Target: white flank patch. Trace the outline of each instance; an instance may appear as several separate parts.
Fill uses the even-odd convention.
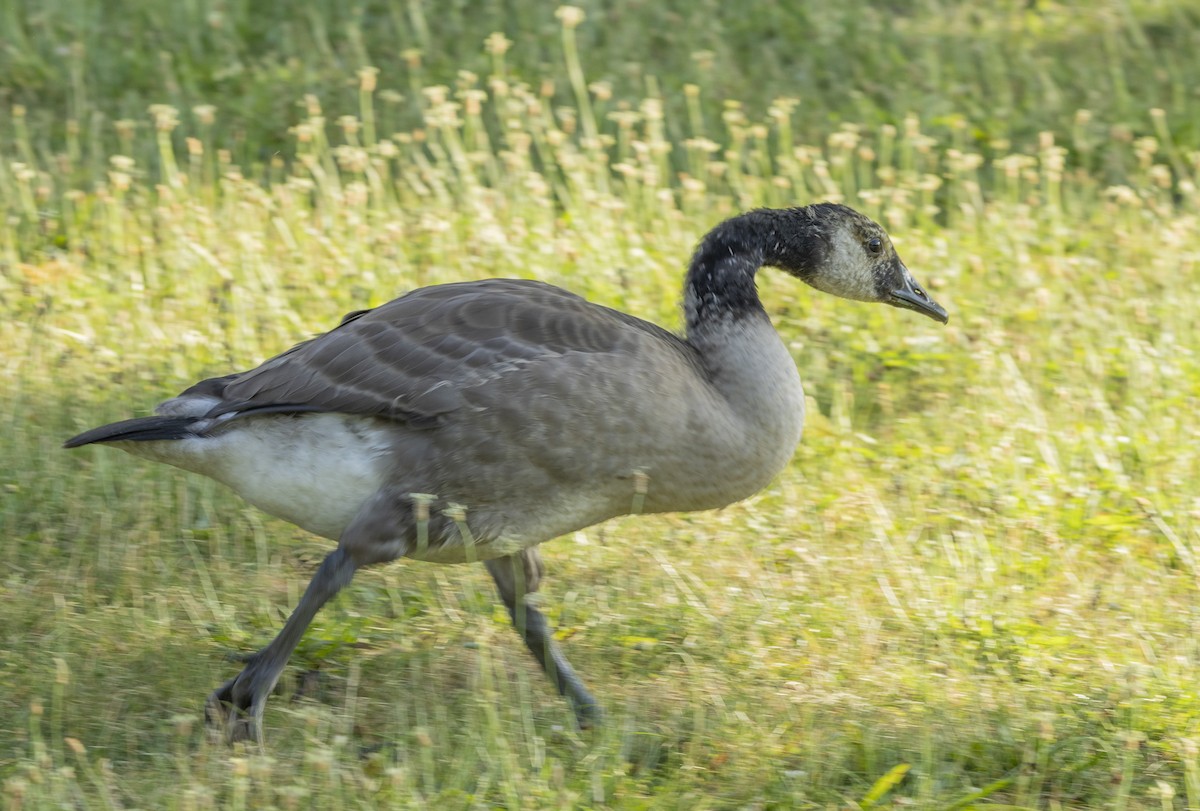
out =
[[[390,448],[389,433],[368,419],[338,414],[315,413],[298,416],[261,416],[232,421],[229,427],[213,436],[169,441],[112,443],[130,453],[211,477],[229,486],[247,501],[262,510],[316,534],[337,540],[363,503],[381,488],[385,479],[385,457]]]

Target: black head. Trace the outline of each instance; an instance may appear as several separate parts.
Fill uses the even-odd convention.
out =
[[[805,207],[773,212],[773,248],[767,251],[766,263],[778,266],[818,289],[848,299],[877,302],[913,310],[943,323],[948,321],[947,314],[916,281],[899,257],[886,232],[875,222],[847,206],[830,203],[821,203]]]

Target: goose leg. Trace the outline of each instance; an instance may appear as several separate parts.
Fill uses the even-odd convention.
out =
[[[351,581],[357,565],[345,548],[340,546],[324,559],[295,609],[278,635],[264,648],[247,659],[248,663],[239,675],[218,687],[206,701],[206,719],[209,725],[222,729],[230,742],[248,740],[262,743],[261,721],[266,702],[296,646],[319,609]]]
[[[410,522],[410,500],[388,487],[376,493],[363,505],[340,537],[338,547],[324,559],[280,633],[264,648],[249,658],[242,672],[216,689],[206,701],[206,719],[210,725],[223,728],[229,741],[250,740],[262,743],[261,719],[266,702],[295,648],[318,611],[350,582],[357,568],[394,560],[405,553],[407,532]]]
[[[517,630],[560,694],[569,700],[580,727],[589,728],[600,718],[600,707],[564,656],[553,638],[553,633],[544,615],[523,598],[537,591],[544,568],[536,548],[529,548],[519,553],[485,562]]]

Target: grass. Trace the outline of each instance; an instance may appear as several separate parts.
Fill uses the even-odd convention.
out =
[[[317,97],[239,140],[224,125],[229,112],[187,109],[216,96],[164,96],[147,123],[72,138],[62,110],[28,104],[4,124],[0,192],[0,421],[0,569],[0,783],[6,808],[610,807],[617,808],[1200,808],[1200,535],[1196,248],[1200,151],[1187,103],[1128,96],[1083,112],[1015,99],[1017,138],[981,138],[946,70],[929,86],[943,108],[884,116],[843,99],[832,122],[765,81],[761,103],[714,105],[715,86],[637,95],[587,84],[603,26],[554,24],[568,68],[566,86],[545,87],[515,46],[502,81],[467,75],[413,93],[412,122],[389,118],[383,74],[312,60],[354,87]],[[102,450],[64,453],[58,443],[80,429],[140,412],[201,376],[246,367],[336,322],[342,312],[378,304],[415,286],[498,275],[543,279],[674,327],[681,270],[697,238],[718,219],[753,205],[782,205],[841,198],[887,223],[906,262],[952,314],[946,329],[900,311],[829,299],[766,270],[763,297],[795,355],[812,401],[804,441],[792,465],[764,494],[715,514],[625,518],[549,544],[544,602],[574,663],[609,710],[603,727],[580,734],[513,633],[481,569],[399,563],[366,573],[318,618],[268,710],[266,750],[230,749],[206,739],[199,712],[203,696],[237,669],[224,655],[261,646],[277,630],[328,545],[254,511],[214,484]],[[1049,78],[1099,59],[1083,33],[1106,19],[1135,57],[1140,38],[1193,43],[1197,29],[1185,4],[1111,4],[1068,27],[1065,7],[1045,5],[1028,12],[1049,22],[1025,47],[1079,58],[1042,63]],[[996,37],[929,56],[961,66],[1010,35],[1018,7],[962,19],[934,3],[886,36],[973,21]],[[153,85],[123,97],[88,68],[87,110],[137,116]],[[1196,68],[1182,45],[1162,52],[1166,87]],[[185,13],[150,4],[130,25],[180,25]],[[1130,85],[1144,66],[1134,57],[1098,75]],[[890,82],[883,61],[851,83]],[[802,58],[839,58],[835,36]],[[290,109],[295,87],[283,80],[271,103]],[[258,145],[286,136],[276,157],[258,158]],[[331,10],[319,7],[293,25],[315,27]],[[228,3],[250,26],[272,19]],[[882,10],[848,3],[881,29]],[[254,102],[246,84],[221,107]],[[1061,98],[1095,94],[1074,79]],[[223,52],[204,40],[193,58]]]
[[[1155,134],[1146,110],[1167,109],[1178,134],[1190,144],[1200,138],[1200,64],[1191,56],[1199,45],[1200,11],[1189,0],[1125,0],[1050,2],[967,0],[904,3],[869,0],[719,3],[714,0],[613,0],[583,3],[588,21],[575,30],[581,67],[599,94],[594,108],[599,122],[645,94],[661,98],[666,106],[665,128],[672,140],[721,128],[721,99],[737,99],[756,120],[781,96],[800,97],[803,112],[792,121],[803,143],[820,142],[842,122],[875,128],[915,112],[940,143],[966,121],[971,127],[957,136],[981,145],[1007,141],[1022,150],[1033,149],[1040,131],[1069,132],[1077,109],[1091,110],[1097,124],[1141,135]],[[10,0],[0,11],[6,42],[0,53],[0,109],[19,103],[29,110],[32,148],[51,154],[73,143],[94,175],[111,153],[133,154],[128,142],[153,145],[154,129],[145,125],[148,104],[172,104],[190,129],[206,128],[243,168],[289,150],[287,131],[302,113],[302,96],[315,93],[332,110],[358,108],[356,70],[369,64],[379,68],[378,126],[385,133],[418,125],[427,109],[426,85],[451,84],[462,75],[514,77],[546,85],[553,108],[579,105],[578,86],[561,68],[563,32],[552,3],[488,3],[356,0],[308,2],[300,13],[292,3],[230,0],[170,4],[151,0]],[[1099,138],[1070,156],[1109,183],[1120,180],[1111,139]],[[220,108],[211,125],[193,109],[203,104]],[[4,127],[0,147],[9,151],[18,140]],[[700,91],[699,104],[684,92],[689,84]]]

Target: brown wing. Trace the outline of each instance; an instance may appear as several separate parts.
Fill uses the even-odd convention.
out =
[[[374,309],[351,313],[332,331],[300,344],[249,371],[197,383],[182,394],[215,397],[220,401],[205,416],[214,417],[222,414],[321,411],[380,416],[416,425],[429,424],[462,405],[461,391],[518,369],[532,361],[575,352],[593,353],[634,352],[642,341],[667,342],[689,357],[691,348],[665,330],[622,313],[592,303],[559,288],[533,281],[497,279],[422,288]]]

